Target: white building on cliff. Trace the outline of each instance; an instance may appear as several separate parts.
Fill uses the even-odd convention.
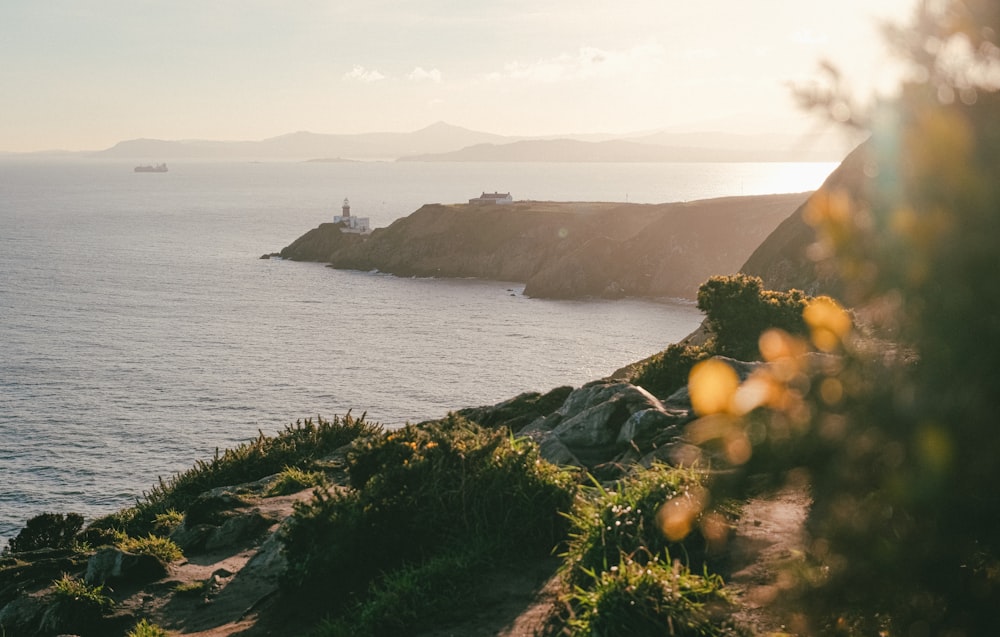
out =
[[[514,202],[510,193],[500,193],[496,192],[492,193],[487,193],[483,192],[480,197],[470,199],[468,203],[473,204],[487,203],[490,204],[510,204]]]
[[[369,234],[371,231],[369,218],[352,216],[350,210],[349,200],[345,197],[342,207],[342,215],[338,215],[334,217],[334,223],[340,225],[342,232],[346,232],[360,234]]]

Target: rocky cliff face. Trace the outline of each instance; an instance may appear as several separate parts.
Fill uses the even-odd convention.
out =
[[[317,261],[324,262],[329,260],[335,252],[355,243],[359,243],[364,239],[358,234],[342,233],[339,226],[333,223],[324,223],[295,240],[292,244],[282,249],[280,253],[281,258],[299,261]]]
[[[520,202],[509,206],[429,204],[384,229],[378,229],[365,241],[326,240],[323,225],[305,235],[280,253],[286,258],[328,261],[336,268],[380,271],[401,276],[470,277],[524,282],[526,295],[545,298],[618,297],[694,297],[699,285],[711,275],[734,273],[754,248],[808,196],[807,193],[718,199],[683,203],[652,205],[609,203]]]

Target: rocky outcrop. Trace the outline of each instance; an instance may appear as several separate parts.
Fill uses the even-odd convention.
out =
[[[362,241],[362,236],[355,234],[341,232],[339,224],[329,223],[324,223],[303,235],[277,253],[281,258],[297,261],[308,261],[325,262],[329,261],[335,252],[348,246]],[[270,254],[263,256],[269,258],[276,255]]]
[[[115,547],[103,547],[90,557],[84,578],[87,583],[93,585],[103,585],[110,582],[122,583],[130,585],[140,584],[160,579],[167,574],[167,569],[157,558],[151,555],[129,553]]]
[[[333,268],[379,271],[406,277],[471,277],[525,283],[525,295],[548,298],[694,297],[698,286],[711,275],[736,272],[756,246],[809,195],[803,193],[718,199],[669,204],[519,202],[502,206],[429,204],[367,237],[336,237],[334,224],[323,224],[280,252],[283,258],[329,261]]]

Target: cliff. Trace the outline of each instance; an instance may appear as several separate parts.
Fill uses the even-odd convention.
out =
[[[281,250],[280,258],[298,261],[328,261],[335,252],[354,243],[360,243],[362,239],[359,235],[341,232],[339,225],[332,223],[324,223],[303,235]]]
[[[711,275],[735,272],[755,248],[784,219],[808,197],[807,193],[727,198],[667,204],[580,203],[574,202],[521,202],[505,206],[429,204],[360,241],[327,240],[326,224],[308,233],[282,251],[282,257],[327,262],[339,269],[375,270],[400,276],[481,278],[525,283],[525,295],[544,298],[621,297],[694,297],[698,286]]]
[[[752,253],[739,271],[761,277],[766,288],[776,290],[801,289],[812,295],[824,294],[842,298],[844,290],[834,267],[824,261],[821,255],[809,251],[817,238],[816,231],[805,219],[810,206],[818,205],[821,199],[833,193],[842,193],[857,201],[871,197],[866,191],[871,150],[869,144],[862,144],[848,155],[813,195],[777,226],[774,230]]]

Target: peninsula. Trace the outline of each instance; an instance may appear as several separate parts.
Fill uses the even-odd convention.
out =
[[[518,201],[503,206],[483,204],[428,204],[387,227],[376,229],[367,237],[347,234],[337,223],[323,223],[280,251],[281,258],[329,263],[333,268],[383,272],[400,276],[478,278],[525,283],[525,295],[542,298],[694,298],[699,285],[711,275],[737,271],[764,239],[809,197],[809,193],[721,198],[680,203],[650,204]]]

